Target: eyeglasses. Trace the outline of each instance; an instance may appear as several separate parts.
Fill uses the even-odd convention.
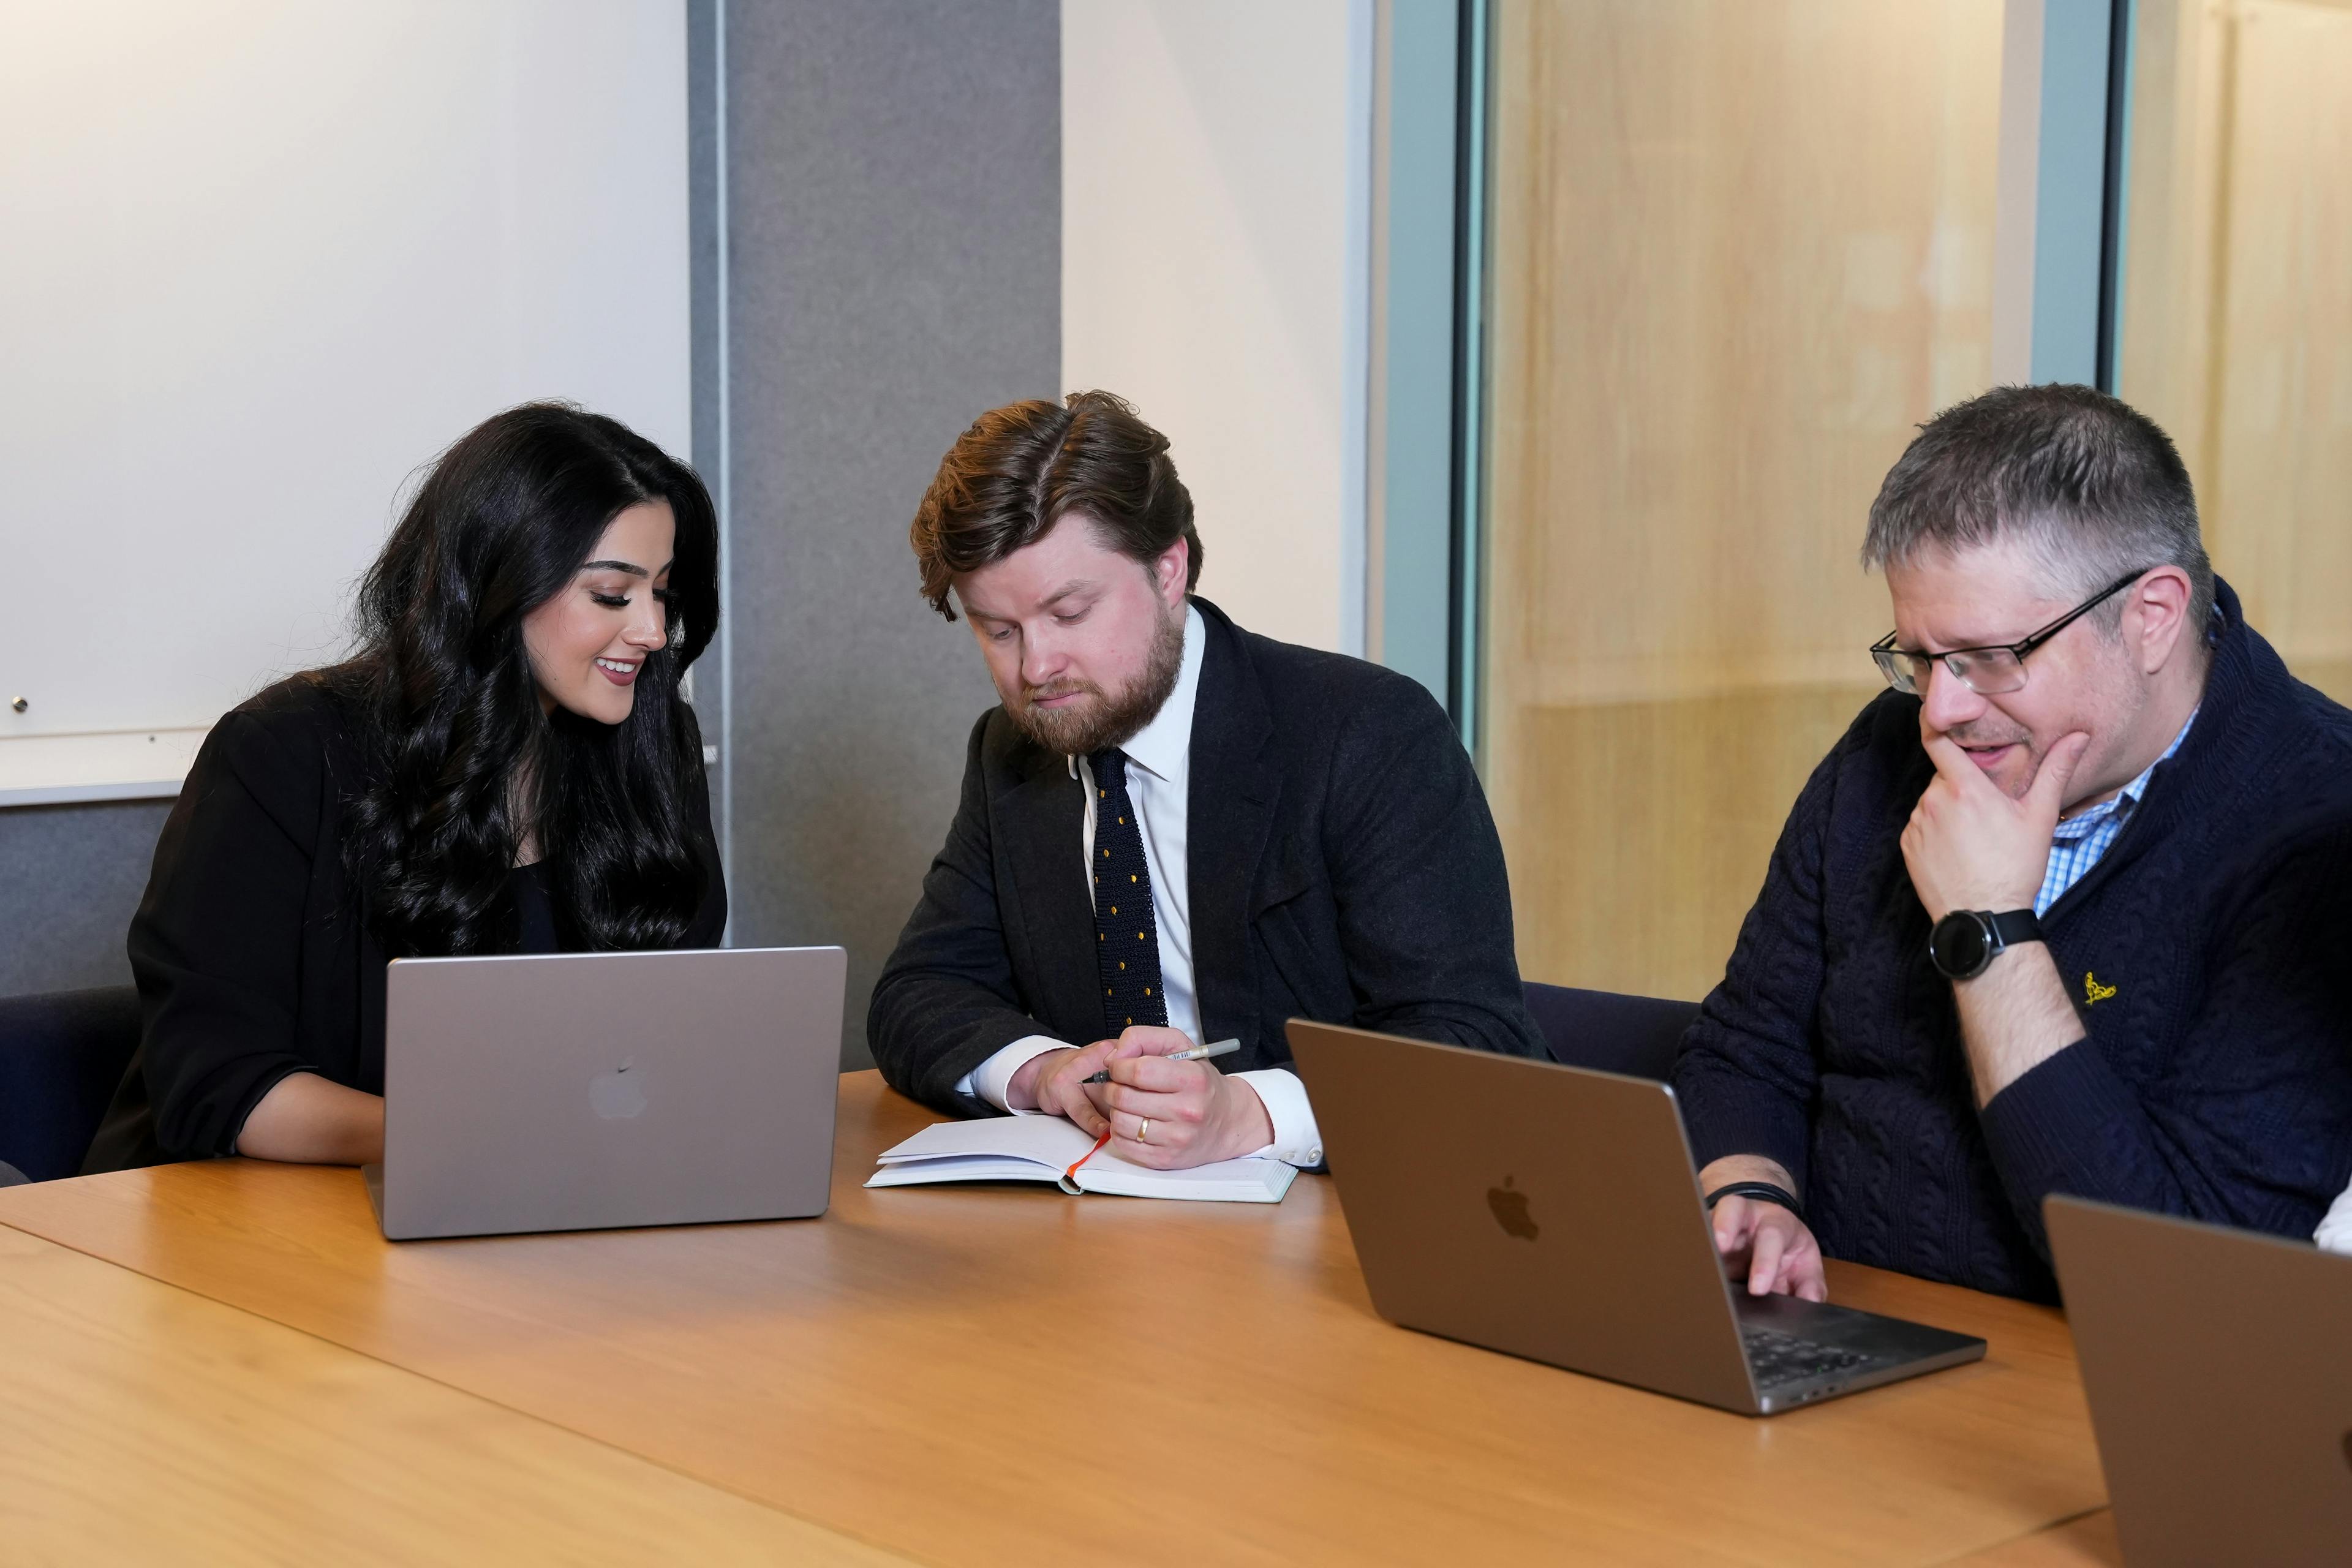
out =
[[[1887,683],[1898,692],[1916,696],[1928,681],[1933,665],[1941,662],[1948,674],[1979,696],[2003,694],[2021,689],[2026,682],[2023,659],[2083,615],[2135,583],[2154,568],[2141,568],[2125,576],[2055,620],[2015,644],[1954,649],[1936,655],[1895,647],[1896,632],[1890,632],[1869,650]]]

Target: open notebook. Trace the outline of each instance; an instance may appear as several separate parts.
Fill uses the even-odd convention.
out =
[[[1056,1183],[1066,1192],[1205,1201],[1274,1203],[1281,1201],[1297,1173],[1292,1165],[1269,1158],[1242,1158],[1183,1170],[1156,1171],[1127,1162],[1105,1149],[1091,1153],[1095,1140],[1061,1117],[1023,1116],[936,1123],[877,1156],[879,1168],[865,1185],[879,1187],[965,1181],[1016,1180]]]

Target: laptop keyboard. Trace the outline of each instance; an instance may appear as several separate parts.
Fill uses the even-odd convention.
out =
[[[1742,1330],[1742,1340],[1748,1362],[1759,1385],[1782,1384],[1809,1379],[1861,1366],[1873,1361],[1874,1357],[1762,1328],[1750,1327]]]

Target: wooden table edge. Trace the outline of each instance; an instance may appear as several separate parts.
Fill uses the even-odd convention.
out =
[[[806,1514],[616,1443],[605,1437],[357,1346],[334,1340],[304,1326],[176,1282],[159,1274],[112,1259],[81,1246],[0,1220],[0,1229],[36,1243],[61,1248],[100,1267],[132,1275],[160,1288],[309,1341],[335,1353],[359,1358],[399,1377],[431,1385],[465,1401],[477,1404],[635,1464],[646,1465],[697,1487],[705,1488],[823,1535],[837,1538],[887,1560],[930,1568],[930,1560],[855,1530],[809,1518]]]

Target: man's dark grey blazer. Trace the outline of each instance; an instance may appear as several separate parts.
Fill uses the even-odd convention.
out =
[[[1243,1048],[1217,1064],[1228,1072],[1290,1065],[1284,1023],[1297,1016],[1518,1056],[1546,1054],[1521,997],[1505,862],[1481,787],[1444,712],[1415,681],[1363,661],[1286,645],[1241,630],[1210,603],[1196,599],[1207,631],[1192,740],[1187,850],[1195,988],[1204,1038],[1239,1037]],[[951,1114],[991,1114],[991,1107],[954,1087],[1002,1047],[1037,1033],[1081,1045],[1104,1037],[1093,913],[1081,856],[1084,795],[1066,759],[1028,741],[999,706],[972,729],[958,814],[871,1000],[867,1040],[891,1087]]]

